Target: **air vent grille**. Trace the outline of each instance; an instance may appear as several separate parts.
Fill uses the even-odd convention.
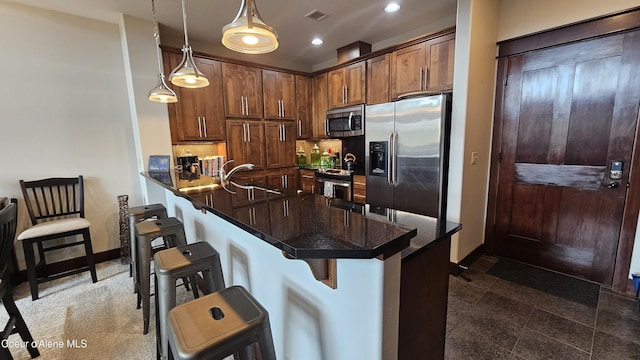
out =
[[[313,19],[317,21],[319,21],[327,17],[329,15],[316,9],[315,9],[309,13],[305,15],[305,17]]]

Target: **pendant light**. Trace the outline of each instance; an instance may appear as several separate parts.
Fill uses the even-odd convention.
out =
[[[251,54],[262,54],[272,52],[278,48],[277,32],[263,21],[253,0],[242,0],[240,9],[234,20],[223,27],[223,33],[222,42],[225,47],[237,52]]]
[[[185,43],[182,48],[183,56],[182,60],[178,66],[171,72],[169,79],[173,85],[188,88],[200,88],[208,86],[209,82],[202,72],[200,72],[196,66],[193,58],[192,49],[188,42],[185,0],[182,0],[182,4],[183,20]]]
[[[154,0],[152,0],[152,9],[154,25],[154,34],[157,56],[158,66],[159,68],[158,83],[148,94],[149,101],[164,103],[174,103],[178,101],[176,93],[166,84],[162,61],[160,46],[160,38],[158,24],[155,11]]]

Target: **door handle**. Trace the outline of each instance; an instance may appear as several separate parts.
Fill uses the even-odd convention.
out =
[[[197,117],[198,123],[199,137],[202,137],[202,132],[201,121],[201,117],[199,116]]]
[[[203,116],[202,119],[203,128],[204,132],[204,137],[207,138],[208,136],[207,134],[207,130],[206,117]]]
[[[612,189],[618,188],[620,185],[618,181],[614,181],[610,182],[607,186],[607,188]]]
[[[393,154],[394,158],[393,165],[393,177],[392,182],[393,180],[393,185],[396,186],[398,185],[397,174],[397,155],[398,137],[398,133],[394,131],[393,138],[394,136],[393,147]]]
[[[393,185],[392,182],[392,177],[393,155],[393,133],[390,133],[389,136],[387,154],[387,181],[389,185]]]

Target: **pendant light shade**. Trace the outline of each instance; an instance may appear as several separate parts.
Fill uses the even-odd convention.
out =
[[[222,42],[225,47],[237,52],[251,54],[262,54],[272,52],[278,48],[277,32],[263,21],[253,0],[242,0],[241,7],[235,19],[230,23],[223,27],[223,33]]]
[[[181,62],[171,73],[169,79],[173,85],[188,88],[201,88],[209,85],[209,81],[204,75],[196,66],[193,58],[192,49],[188,42],[187,27],[185,0],[182,0],[183,21],[185,42],[182,49],[183,55]]]
[[[154,0],[152,0],[152,7],[154,26],[154,34],[159,72],[158,79],[158,83],[148,94],[149,101],[164,103],[174,103],[178,101],[177,95],[173,90],[169,88],[165,81],[165,76],[163,68],[160,46],[160,38],[158,25],[155,11]]]

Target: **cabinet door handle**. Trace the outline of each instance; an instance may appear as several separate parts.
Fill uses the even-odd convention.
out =
[[[345,104],[347,104],[349,100],[348,99],[348,86],[346,85],[344,86],[345,90],[344,89],[345,93]]]
[[[206,117],[202,117],[202,121],[204,133],[204,137],[206,138],[208,137],[207,132],[207,130]]]
[[[346,101],[345,87],[343,84],[342,91],[342,102],[345,103]]]
[[[298,130],[299,128],[298,135],[300,137],[302,137],[302,123],[300,119],[298,122]]]
[[[257,222],[256,217],[256,212],[255,207],[251,207],[253,208],[251,209],[253,214],[253,224],[254,226]]]
[[[247,142],[249,142],[250,144],[251,140],[250,125],[251,124],[246,124],[247,126]]]
[[[246,124],[244,123],[242,124],[243,138],[243,142],[247,142],[246,129]]]
[[[429,82],[430,72],[428,67],[425,67],[425,73],[424,90],[428,89]]]
[[[283,142],[286,141],[286,129],[284,124],[280,125],[282,126],[282,140]]]
[[[423,73],[424,71],[422,67],[421,66],[419,73],[419,90],[423,90]]]
[[[285,183],[285,188],[288,188],[288,175],[284,175]]]
[[[244,116],[244,96],[241,96],[241,115]]]
[[[248,97],[245,96],[244,99],[245,97],[245,116],[249,116],[248,98]]]
[[[198,122],[199,137],[202,137],[201,119],[201,117],[198,116],[197,118]]]

